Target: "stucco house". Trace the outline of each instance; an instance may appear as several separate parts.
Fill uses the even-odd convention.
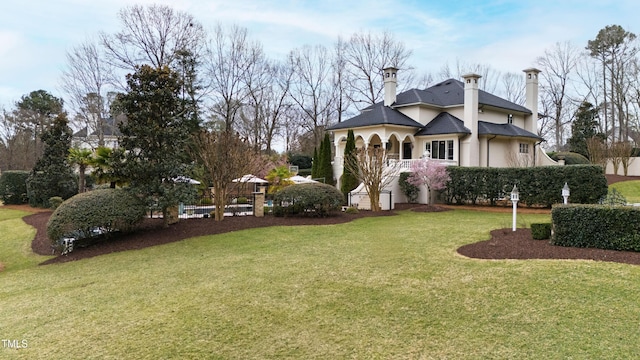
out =
[[[117,120],[113,118],[109,118],[104,120],[102,127],[102,135],[104,144],[103,146],[113,149],[117,148],[119,144],[119,139],[122,135],[119,129]],[[99,135],[97,130],[89,133],[88,127],[85,127],[73,134],[72,141],[72,146],[80,148],[93,150],[97,148],[99,144]]]
[[[384,100],[365,109],[358,115],[328,128],[334,135],[335,156],[334,163],[334,173],[339,184],[343,169],[343,156],[348,130],[353,130],[358,148],[371,146],[386,148],[388,156],[401,162],[402,171],[410,171],[411,163],[423,157],[452,166],[470,166],[493,167],[551,165],[555,163],[539,148],[543,139],[537,135],[538,107],[538,78],[539,70],[532,68],[524,70],[526,81],[526,99],[524,107],[479,89],[478,81],[482,76],[475,74],[463,75],[463,81],[449,79],[425,89],[413,89],[396,94],[398,69],[390,67],[384,70]],[[389,191],[394,198],[380,202],[392,208],[394,203],[406,201],[395,180]],[[426,203],[430,197],[422,190],[419,202]]]

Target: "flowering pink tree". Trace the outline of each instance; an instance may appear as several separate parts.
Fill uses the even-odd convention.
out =
[[[413,162],[411,168],[411,174],[408,178],[407,181],[413,185],[418,186],[425,185],[430,193],[434,190],[436,191],[445,189],[447,183],[450,179],[446,169],[446,166],[439,162],[430,160],[425,158],[418,161]]]

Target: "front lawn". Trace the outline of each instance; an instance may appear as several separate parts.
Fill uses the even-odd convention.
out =
[[[485,261],[465,258],[455,253],[458,246],[487,239],[490,229],[511,227],[511,214],[457,210],[437,213],[402,212],[399,216],[367,218],[341,225],[263,228],[204,237],[155,247],[51,266],[10,266],[0,274],[0,338],[28,341],[28,348],[0,350],[0,357],[30,359],[145,358],[149,359],[346,358],[376,359],[405,358],[521,358],[629,358],[635,355],[640,331],[636,321],[639,317],[640,266],[588,261],[518,260]],[[549,221],[549,215],[521,215],[519,224]]]
[[[609,188],[614,188],[625,197],[628,203],[640,203],[640,180],[631,180],[629,181],[618,182],[609,186]]]

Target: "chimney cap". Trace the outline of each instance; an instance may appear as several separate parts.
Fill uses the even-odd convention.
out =
[[[523,72],[528,73],[532,72],[537,74],[538,73],[542,72],[542,71],[536,68],[526,68],[528,69],[524,69]]]
[[[462,75],[462,78],[466,79],[467,78],[476,78],[478,79],[482,77],[481,75],[473,73],[467,73],[469,74]]]
[[[383,71],[390,70],[394,70],[398,71],[399,69],[397,67],[393,66],[387,66],[383,68]]]

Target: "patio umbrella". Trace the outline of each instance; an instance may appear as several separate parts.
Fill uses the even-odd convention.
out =
[[[298,175],[296,175],[291,177],[288,179],[294,183],[294,184],[313,183],[317,183],[318,181],[313,180],[309,177],[305,177]]]
[[[250,174],[246,174],[239,178],[232,180],[233,182],[250,183],[267,183],[269,182],[265,180],[257,177],[257,176]]]

